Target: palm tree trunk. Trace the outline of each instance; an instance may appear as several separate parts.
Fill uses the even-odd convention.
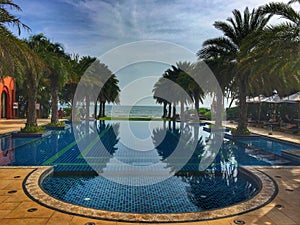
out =
[[[246,99],[247,93],[246,89],[247,85],[246,83],[246,79],[241,79],[240,83],[239,84],[239,97],[238,95],[239,103],[239,118],[237,130],[237,134],[239,134],[244,135],[247,130],[247,106]]]
[[[102,102],[100,100],[99,104],[100,108],[99,109],[98,118],[100,118],[102,114],[102,109],[103,111],[102,106]]]
[[[28,94],[28,99],[27,116],[26,126],[37,126],[36,106],[37,86],[35,79],[32,79],[34,80],[27,82],[29,83]],[[32,76],[34,76],[33,74]]]
[[[197,117],[198,117],[199,111],[199,103],[200,99],[199,98],[200,94],[198,90],[195,90],[194,93],[195,105],[195,109]]]
[[[51,123],[57,123],[58,121],[58,91],[59,86],[58,85],[58,81],[54,80],[52,80],[51,83],[51,100],[52,98],[51,105],[52,110],[51,115]]]
[[[222,126],[223,111],[224,107],[223,108],[224,103],[224,99],[222,94],[220,93],[219,92],[216,96],[216,113],[215,124],[217,128],[221,128]]]
[[[97,106],[98,101],[96,99],[94,109],[94,119],[97,119],[97,108],[98,104]]]
[[[180,102],[181,106],[180,111],[181,109],[180,115],[181,121],[184,121],[185,120],[184,115],[184,102],[182,101]]]
[[[103,109],[104,106],[103,101],[100,101],[100,106],[99,117],[103,117],[104,112],[103,114],[104,111],[104,107]]]
[[[172,117],[174,121],[176,118],[176,104],[174,102],[173,107],[173,117]]]
[[[199,97],[198,99],[195,95],[195,113],[196,117],[195,118],[199,120]]]
[[[166,118],[167,114],[167,108],[166,110],[167,106],[167,103],[165,102],[163,102],[163,114],[162,118]]]
[[[103,108],[102,106],[103,110],[103,117],[105,117],[105,102],[103,102]]]
[[[171,103],[169,103],[169,107],[168,116],[167,116],[170,120],[171,116]]]

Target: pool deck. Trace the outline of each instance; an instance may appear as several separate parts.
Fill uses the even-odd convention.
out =
[[[10,133],[11,132],[15,131],[19,131],[20,129],[25,127],[26,119],[7,119],[9,120],[4,119],[0,119],[0,134]],[[38,125],[44,125],[50,123],[50,119],[38,119],[37,121]]]
[[[42,225],[84,225],[90,223],[108,225],[128,225],[134,223],[129,223],[110,221],[98,220],[67,214],[47,208],[37,203],[27,196],[23,189],[23,180],[36,168],[24,167],[0,167],[0,224],[11,225],[25,225],[29,224]],[[208,225],[231,225],[238,224],[234,222],[243,221],[247,224],[268,225],[300,225],[300,166],[274,166],[272,167],[254,167],[270,176],[276,181],[279,190],[277,196],[268,204],[256,210],[243,214],[220,219],[196,222],[182,223],[170,223],[173,224]],[[0,120],[0,134],[18,130],[24,126],[24,120]],[[300,136],[298,135],[276,132],[272,133],[271,137],[294,142],[300,144]],[[263,129],[250,127],[250,131],[260,134],[269,136],[267,130]],[[50,122],[40,120],[39,124]],[[34,208],[33,212],[27,212]]]

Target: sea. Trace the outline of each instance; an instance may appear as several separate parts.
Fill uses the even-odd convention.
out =
[[[105,108],[105,115],[109,117],[120,117],[125,118],[130,117],[151,118],[161,118],[163,114],[163,106],[161,105],[145,106],[137,105],[133,106],[115,105],[106,105]],[[93,117],[94,109],[94,104],[90,104],[90,117]],[[59,104],[59,108],[66,108],[69,106],[65,105]],[[178,106],[176,107],[177,113],[179,113],[179,108]],[[99,104],[98,106],[98,114],[99,112]]]
[[[105,110],[105,112],[106,116],[115,117],[133,117],[152,118],[160,118],[163,114],[163,107],[161,106],[131,106],[113,105],[106,105]]]

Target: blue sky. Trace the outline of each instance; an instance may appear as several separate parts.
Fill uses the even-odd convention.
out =
[[[217,37],[221,35],[213,26],[214,21],[219,20],[223,21],[230,16],[233,9],[243,10],[247,6],[251,9],[272,1],[266,0],[187,0],[72,0],[14,0],[24,11],[20,13],[14,12],[14,14],[18,15],[24,23],[31,27],[32,31],[30,34],[24,31],[21,37],[27,37],[33,34],[44,33],[51,41],[62,43],[68,53],[80,54],[80,56],[87,55],[98,57],[117,46],[131,42],[145,40],[157,40],[170,42],[185,47],[195,54],[201,47],[204,40],[211,38]],[[123,70],[125,75],[121,76],[122,70],[118,74],[121,86],[128,85],[137,75],[133,76],[129,79],[128,74],[134,74],[136,70],[134,67]],[[167,68],[160,65],[156,67],[146,65],[149,74],[159,76]],[[139,76],[147,76],[142,74]]]
[[[32,34],[43,33],[53,41],[62,43],[69,53],[78,53],[81,55],[87,55],[98,56],[119,45],[134,41],[145,40],[160,40],[173,42],[187,48],[196,53],[201,47],[203,40],[221,35],[212,25],[215,20],[224,20],[231,15],[233,9],[243,10],[247,5],[250,9],[271,1],[269,0],[188,0],[85,0],[15,0],[16,3],[21,6],[23,12],[19,14],[21,18],[32,30]],[[29,34],[25,32],[22,36],[28,36]]]

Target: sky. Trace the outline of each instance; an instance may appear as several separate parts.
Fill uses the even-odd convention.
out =
[[[31,32],[23,31],[21,37],[27,37],[34,34],[43,33],[52,41],[61,43],[65,48],[66,52],[83,56],[87,55],[99,57],[117,47],[126,44],[137,41],[154,40],[168,42],[175,45],[181,46],[195,55],[201,48],[203,41],[220,36],[222,34],[213,27],[213,23],[218,20],[223,21],[232,16],[232,10],[237,9],[242,11],[247,6],[251,9],[272,1],[266,0],[179,0],[50,0],[14,0],[22,8],[23,12],[12,12],[16,15],[19,16],[21,20],[31,28]],[[139,78],[150,76],[160,76],[169,65],[158,63],[155,64],[140,62],[140,65],[134,64],[128,66],[116,72],[122,88]],[[140,90],[147,88],[151,95],[152,87],[151,81],[147,87],[143,85],[134,88],[133,92],[139,93]],[[121,104],[127,97],[122,96]],[[161,51],[162,49],[156,48],[152,51]]]

